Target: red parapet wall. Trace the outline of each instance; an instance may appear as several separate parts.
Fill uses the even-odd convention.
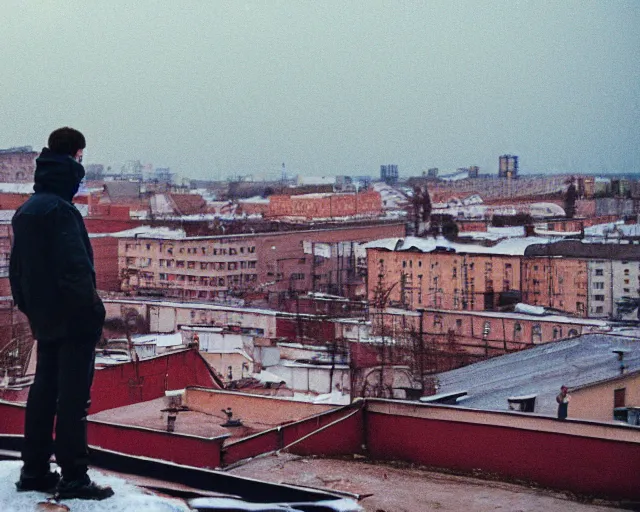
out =
[[[227,444],[224,449],[223,464],[226,466],[251,457],[285,448],[324,427],[344,418],[352,413],[353,409],[349,407],[342,407],[335,410],[328,411],[302,420],[291,423]],[[324,447],[324,451],[311,452],[317,454],[338,454],[355,453],[351,448],[358,448],[361,443],[357,444],[349,443],[345,446],[344,440],[352,440],[355,434],[343,432],[338,437],[334,438]],[[355,436],[361,438],[361,430]],[[309,446],[317,447],[313,442]],[[348,427],[355,429],[355,424]]]
[[[315,455],[334,457],[354,454],[363,452],[364,434],[364,418],[363,407],[357,406],[346,415],[321,428],[316,429],[305,436],[300,432],[295,432],[299,440],[295,440],[291,435],[292,442],[285,442],[286,451],[304,456]]]
[[[0,401],[0,434],[12,434],[21,435],[24,431],[24,417],[26,409],[26,405],[3,401]]]
[[[499,474],[502,478],[530,481],[543,486],[594,496],[616,499],[640,499],[640,431],[622,426],[575,421],[560,422],[550,418],[510,413],[499,413],[378,401],[368,402],[366,439],[370,457],[374,459],[399,460],[434,467],[470,472],[479,470]]]
[[[209,367],[197,350],[185,350],[178,352],[143,360],[136,364],[128,363],[116,365],[102,369],[96,370],[92,390],[92,405],[89,413],[93,414],[105,410],[159,398],[165,395],[166,390],[184,389],[189,386],[198,386],[216,389],[221,389]]]
[[[227,436],[212,438],[206,438],[166,432],[144,428],[127,426],[97,421],[89,419],[88,428],[88,439],[90,445],[132,455],[149,457],[201,468],[215,469],[221,466],[221,453],[222,445]]]

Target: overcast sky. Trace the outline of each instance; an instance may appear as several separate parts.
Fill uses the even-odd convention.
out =
[[[66,124],[82,130],[88,138],[87,162],[120,165],[124,160],[139,159],[193,178],[217,179],[236,174],[279,176],[282,161],[290,172],[311,175],[378,174],[380,164],[397,163],[401,176],[416,175],[430,167],[449,169],[476,164],[485,172],[496,172],[500,153],[518,154],[523,172],[640,171],[640,1],[386,1],[266,1],[258,2],[198,0],[147,1],[95,0],[0,0],[0,148],[21,145],[43,146],[50,130]]]

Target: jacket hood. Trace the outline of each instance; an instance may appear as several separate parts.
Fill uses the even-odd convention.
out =
[[[36,168],[34,178],[34,192],[50,192],[60,196],[70,202],[78,190],[80,182],[85,177],[85,172],[83,166],[70,156],[53,152],[48,148],[44,148],[39,156],[36,160]]]

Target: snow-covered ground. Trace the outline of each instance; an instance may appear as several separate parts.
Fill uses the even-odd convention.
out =
[[[69,507],[71,512],[188,512],[192,510],[181,500],[157,496],[128,483],[124,479],[114,476],[103,474],[95,470],[90,470],[89,474],[91,478],[101,485],[109,485],[114,489],[115,495],[103,501],[63,500],[62,503]],[[14,484],[18,479],[22,461],[0,461],[0,511],[5,512],[33,512],[36,508],[37,503],[45,501],[48,495],[38,492],[31,492],[17,493]]]

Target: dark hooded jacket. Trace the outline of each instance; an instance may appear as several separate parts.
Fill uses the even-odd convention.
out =
[[[95,342],[100,336],[105,315],[104,306],[97,294],[92,249],[82,217],[71,201],[84,177],[84,167],[69,156],[55,153],[45,147],[36,162],[34,193],[17,211],[12,220],[14,238],[10,263],[10,282],[15,304],[28,317],[34,337],[40,341],[70,338]]]

